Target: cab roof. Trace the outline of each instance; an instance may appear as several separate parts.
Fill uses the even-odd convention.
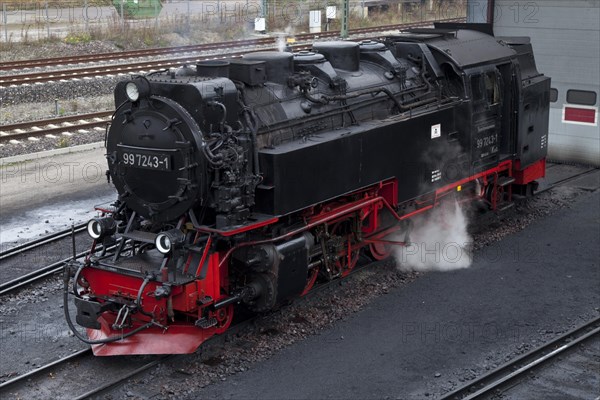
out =
[[[514,57],[517,53],[504,42],[490,35],[475,30],[461,29],[420,28],[418,29],[412,29],[394,36],[395,39],[399,39],[403,41],[418,42],[424,43],[431,49],[434,54],[439,53],[461,68],[469,67]]]

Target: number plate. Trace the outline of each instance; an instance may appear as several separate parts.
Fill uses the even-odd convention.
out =
[[[171,155],[159,152],[128,148],[124,147],[120,149],[119,156],[119,162],[123,165],[128,167],[141,168],[162,171],[168,171],[172,170],[172,160]]]

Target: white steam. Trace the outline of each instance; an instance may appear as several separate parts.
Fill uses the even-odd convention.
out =
[[[284,52],[288,46],[287,39],[289,36],[293,35],[293,28],[290,24],[285,28],[283,33],[278,35],[276,39],[276,44],[279,52]]]
[[[412,270],[421,271],[435,270],[444,271],[470,267],[472,261],[471,252],[472,240],[467,232],[468,222],[458,202],[446,202],[425,215],[415,218],[413,226],[410,232],[409,241],[406,246],[397,246],[394,254],[401,270],[406,271]],[[395,237],[394,240],[404,240],[404,237]]]
[[[283,36],[279,36],[276,41],[277,47],[279,52],[284,52],[286,48],[287,43],[286,42],[286,38]]]

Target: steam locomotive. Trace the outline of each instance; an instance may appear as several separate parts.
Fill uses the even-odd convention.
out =
[[[69,325],[77,337],[92,345],[95,355],[190,353],[211,336],[227,331],[237,306],[261,313],[308,292],[316,282],[346,276],[356,265],[361,252],[378,261],[389,256],[391,248],[404,243],[389,240],[390,235],[409,236],[414,216],[428,212],[449,198],[483,202],[496,211],[511,205],[513,193],[530,194],[544,175],[547,143],[550,79],[537,72],[531,46],[527,38],[495,38],[480,25],[443,25],[430,29],[416,29],[386,37],[380,41],[335,41],[314,43],[311,51],[250,53],[238,59],[209,61],[128,79],[115,86],[116,110],[106,136],[107,176],[119,193],[116,202],[95,207],[100,215],[88,222],[87,229],[93,241],[89,257],[80,262],[70,262],[65,269],[65,314]],[[78,331],[68,312],[72,297],[77,310],[75,323],[87,329],[87,337]]]

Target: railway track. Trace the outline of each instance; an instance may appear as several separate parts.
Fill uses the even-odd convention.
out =
[[[89,130],[94,129],[104,130],[105,127],[114,111],[102,111],[93,113],[76,115],[35,121],[24,122],[15,124],[5,125],[0,128],[0,142],[27,139],[34,140],[40,137],[54,137],[54,135],[62,135],[66,133],[75,132],[85,133]]]
[[[22,253],[36,248],[46,244],[51,243],[64,238],[70,236],[74,228],[75,233],[79,233],[85,229],[85,224],[79,224],[71,228],[65,229],[39,238],[34,240],[29,241],[10,248],[0,252],[0,261],[4,260]]]
[[[585,169],[585,170],[570,176],[552,182],[546,187],[535,192],[536,195],[543,193],[563,184],[568,183],[582,177],[595,173],[599,169],[594,167],[589,167]],[[559,164],[554,164],[548,168],[555,166],[556,165],[561,165]]]
[[[88,255],[90,250],[85,250],[87,251],[79,252],[69,257],[58,260],[16,278],[0,284],[0,296],[13,292],[19,289],[36,282],[59,273],[63,270],[64,264],[74,258],[79,259]],[[101,250],[102,246],[100,245],[96,250]]]
[[[47,277],[52,276],[62,271],[64,264],[73,258],[69,257],[49,264],[7,282],[0,284],[0,296],[2,296],[17,290]],[[85,256],[88,252],[83,252],[76,254],[76,258],[80,258]]]
[[[46,379],[54,379],[64,374],[64,381],[70,380],[69,375],[76,371],[86,367],[93,368],[94,358],[90,347],[89,347],[55,360],[40,367],[6,381],[0,384],[0,394],[10,395],[22,390],[33,382],[40,382]],[[68,398],[75,400],[82,399],[88,399],[122,383],[133,377],[175,356],[168,355],[166,356],[150,356],[150,362],[142,359],[127,358],[127,360],[122,359],[118,362],[113,363],[111,366],[118,366],[119,372],[99,385],[84,387],[83,391],[80,395],[69,394]],[[59,393],[54,392],[53,395],[66,398],[66,393],[63,393],[64,396],[59,396]]]
[[[16,86],[26,84],[30,84],[105,76],[110,75],[121,75],[130,73],[147,72],[171,68],[206,60],[240,57],[249,51],[245,50],[220,54],[202,55],[147,61],[88,67],[81,67],[69,69],[0,76],[0,87]],[[428,21],[406,24],[400,24],[376,27],[355,29],[350,32],[354,35],[367,34],[395,30],[431,26],[433,22],[462,22],[464,18],[436,21]],[[238,42],[222,42],[216,47],[205,48],[205,50],[239,47]],[[340,36],[338,31],[321,33],[318,38],[328,38]],[[299,41],[315,39],[315,34],[297,35]],[[266,40],[265,47],[259,50],[275,50],[276,46],[268,46],[269,42],[273,43],[273,38],[259,40]],[[291,47],[296,51],[303,50],[309,48],[311,44],[299,44]],[[107,54],[105,57],[122,58],[116,52],[114,57]],[[259,42],[253,42],[255,47]],[[210,45],[198,45],[202,46],[212,46]],[[58,62],[57,59],[51,62]]]
[[[72,259],[73,256],[62,259],[50,263],[18,277],[2,283],[0,283],[0,296],[13,292],[23,287],[60,272],[62,270],[64,263]],[[15,256],[24,254],[25,252],[35,250],[43,246],[48,245],[69,237],[73,232],[76,234],[85,230],[85,224],[79,224],[71,229],[65,230],[34,240],[4,251],[0,255],[0,260],[4,260]],[[88,255],[88,250],[74,255],[77,259]]]
[[[91,354],[91,348],[85,348],[87,349],[80,350],[67,356],[58,359],[42,366],[8,380],[4,382],[0,383],[0,391],[15,385],[20,382],[24,380],[35,376],[45,372],[57,366],[65,363],[71,361],[76,360],[85,355]]]
[[[472,381],[467,384],[444,396],[442,400],[454,400],[488,398],[493,395],[497,395],[520,379],[524,379],[525,375],[555,359],[559,355],[563,356],[574,349],[577,345],[597,336],[600,332],[600,316],[562,335],[540,347],[529,352],[505,364],[485,375]]]
[[[78,56],[58,57],[33,60],[24,60],[4,62],[0,63],[0,71],[6,71],[18,69],[27,69],[78,64],[105,61],[115,61],[138,57],[145,57],[167,55],[214,50],[247,46],[273,44],[273,38],[261,38],[254,39],[209,43],[194,45],[134,50],[128,51],[82,55]]]
[[[187,64],[196,63],[200,61],[211,60],[235,57],[239,57],[248,51],[242,52],[224,53],[220,55],[200,56],[187,57],[172,59],[159,60],[100,66],[86,67],[56,71],[52,71],[5,76],[0,77],[0,87],[5,87],[13,85],[18,85],[49,82],[54,81],[63,81],[72,79],[95,78],[111,75],[123,75],[131,73],[144,73],[182,66]]]

